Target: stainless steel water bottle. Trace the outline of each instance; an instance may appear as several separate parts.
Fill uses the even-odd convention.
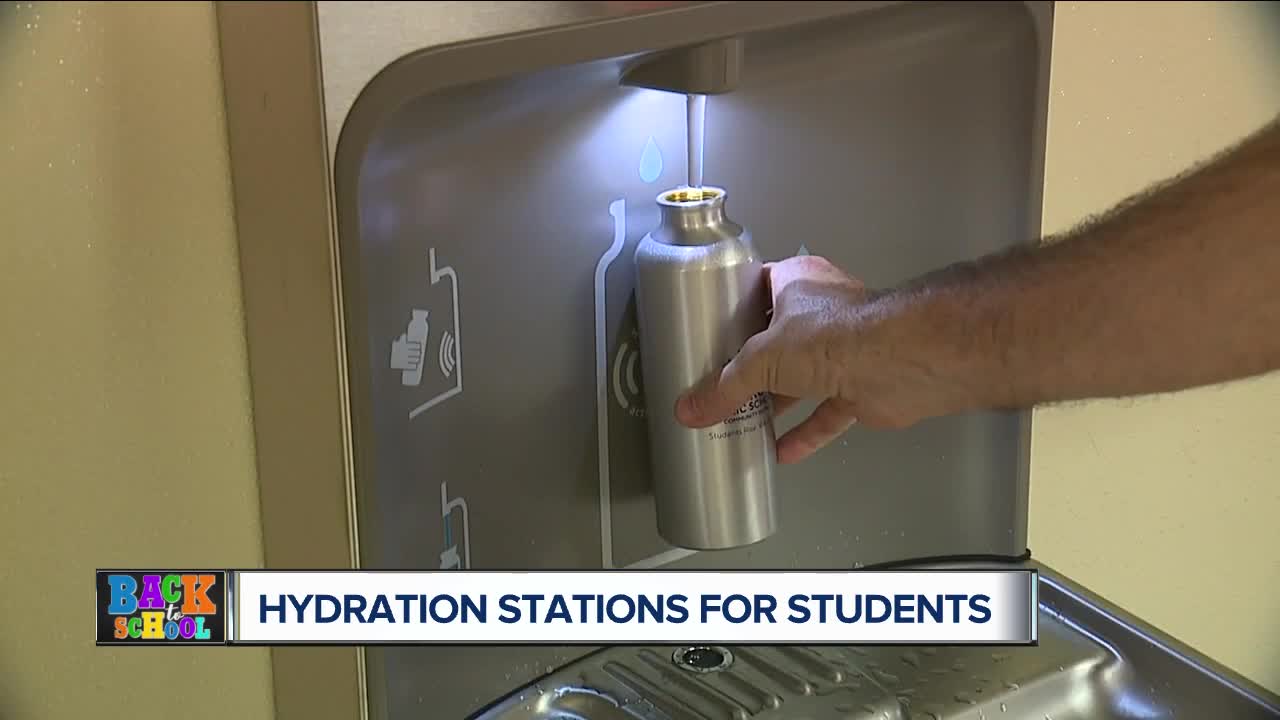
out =
[[[659,534],[673,546],[700,550],[725,549],[752,544],[773,535],[778,525],[775,483],[775,439],[769,394],[759,393],[724,422],[702,430],[685,427],[676,420],[674,410],[678,396],[732,359],[750,337],[767,328],[769,299],[762,261],[753,246],[749,232],[726,217],[724,189],[703,187],[672,190],[659,195],[660,225],[642,239],[635,252],[637,306],[650,447]]]

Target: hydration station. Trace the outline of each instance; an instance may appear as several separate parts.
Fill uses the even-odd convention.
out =
[[[804,463],[776,466],[757,448],[697,450],[661,434],[675,384],[709,368],[701,357],[681,371],[668,329],[682,339],[707,323],[688,316],[688,293],[654,267],[645,238],[682,222],[748,241],[726,263],[770,262],[801,254],[822,255],[876,288],[1039,237],[1053,25],[1051,2],[507,2],[227,3],[219,5],[268,567],[402,569],[834,569],[921,564],[1036,566],[1027,543],[1030,413],[979,413],[933,420],[900,432],[854,429]],[[1275,699],[1042,567],[1040,645],[992,653],[990,648],[656,648],[395,646],[272,649],[279,717],[350,711],[375,720],[748,720],[941,717],[1093,718],[1270,717]],[[768,321],[750,299],[752,274],[739,274],[705,292],[748,308],[739,335]],[[747,425],[768,447],[788,426]],[[719,354],[745,338],[715,336]],[[663,247],[708,247],[686,238]]]

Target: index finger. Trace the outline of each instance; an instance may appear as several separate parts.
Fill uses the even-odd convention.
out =
[[[677,420],[688,427],[699,428],[712,426],[732,416],[756,394],[773,390],[768,385],[770,357],[765,350],[768,340],[768,330],[749,339],[740,352],[718,372],[713,372],[679,398],[675,410]]]
[[[823,265],[819,259],[812,256],[798,256],[779,261],[765,264],[767,282],[774,304],[782,292],[790,283],[803,278],[823,275]]]

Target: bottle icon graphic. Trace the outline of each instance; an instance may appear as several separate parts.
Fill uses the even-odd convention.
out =
[[[393,369],[403,370],[402,385],[417,388],[421,386],[422,396],[434,391],[432,396],[414,407],[407,415],[410,420],[448,399],[462,392],[462,347],[457,273],[451,266],[437,266],[435,248],[428,250],[430,286],[436,286],[447,278],[451,310],[435,305],[438,342],[429,354],[427,346],[427,310],[413,309],[414,316],[401,340],[409,349],[416,349],[417,357],[411,367],[398,367],[394,364],[396,351],[393,346]],[[438,368],[439,376],[433,371],[422,386],[424,368],[428,365]],[[434,296],[432,303],[443,302],[444,297]],[[443,325],[439,324],[442,312],[444,316]],[[415,403],[421,399],[415,396]]]
[[[392,345],[391,368],[401,371],[401,382],[403,386],[416,387],[421,383],[423,373],[425,349],[429,332],[429,311],[414,309],[406,330]]]

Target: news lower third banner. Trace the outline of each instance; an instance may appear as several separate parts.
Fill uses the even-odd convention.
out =
[[[97,644],[102,645],[373,645],[390,644],[443,645],[762,644],[1027,645],[1037,643],[1037,576],[1034,570],[748,571],[360,571],[156,570],[101,570],[97,572]]]

